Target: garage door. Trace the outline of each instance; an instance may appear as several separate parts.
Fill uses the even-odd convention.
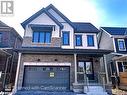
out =
[[[69,90],[69,69],[71,68],[67,67],[55,67],[49,66],[51,67],[47,66],[49,67],[44,66],[46,67],[42,66],[44,67],[30,66],[25,66],[24,73],[24,75],[23,88],[27,89],[38,90],[51,90],[55,91],[53,90],[62,91]]]

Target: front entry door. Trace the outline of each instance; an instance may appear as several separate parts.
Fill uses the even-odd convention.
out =
[[[82,75],[83,81],[86,75],[87,76],[88,80],[94,80],[94,76],[93,63],[91,62],[87,62],[82,61],[78,62],[78,75],[79,73],[81,77],[81,73]],[[81,78],[80,76],[80,78],[79,81]]]

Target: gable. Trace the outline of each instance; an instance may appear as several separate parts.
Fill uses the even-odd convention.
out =
[[[53,9],[49,9],[48,12],[54,16],[59,22],[67,22],[57,14]]]
[[[37,18],[42,14],[44,13],[51,19],[59,26],[60,26],[61,30],[63,27],[63,25],[54,17],[47,11],[43,8],[44,9],[42,9],[30,17],[22,23],[21,24],[24,29],[25,29],[26,25],[30,23],[32,21]]]
[[[72,22],[64,15],[56,8],[51,4],[50,5],[45,8],[45,9],[51,13],[51,14],[55,16],[56,15],[58,15],[57,19],[58,17],[57,21],[58,19],[61,20],[62,20],[68,23],[71,27],[75,28]]]
[[[42,25],[40,24],[45,25],[58,25],[45,13],[43,13],[37,17],[28,24],[28,25],[33,24],[39,24]]]

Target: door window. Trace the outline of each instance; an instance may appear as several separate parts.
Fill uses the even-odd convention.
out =
[[[84,61],[80,62],[82,61],[78,62],[78,64],[77,68],[78,66],[77,71],[77,78],[79,83],[84,83],[85,74],[87,76],[89,80],[93,79],[93,75],[92,62],[82,62]]]

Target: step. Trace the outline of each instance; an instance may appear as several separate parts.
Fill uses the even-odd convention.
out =
[[[87,94],[85,95],[108,95],[107,92],[87,92]]]
[[[104,92],[104,91],[103,87],[99,86],[87,86],[89,87],[84,86],[84,91],[86,92],[87,91],[92,92],[90,91],[95,92]]]

